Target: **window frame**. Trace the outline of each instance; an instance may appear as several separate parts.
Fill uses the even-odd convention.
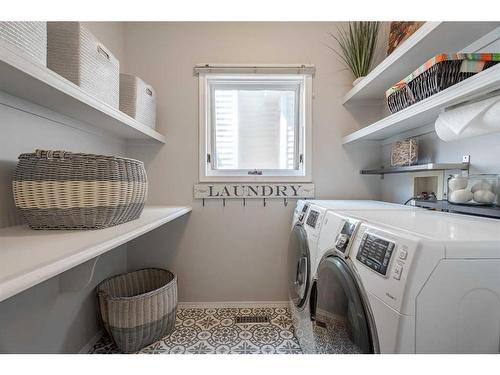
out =
[[[248,73],[242,74],[199,72],[199,182],[311,182],[312,156],[312,74],[307,73],[291,74],[278,74]],[[246,79],[251,79],[241,85],[275,84],[278,88],[286,82],[294,82],[299,84],[298,89],[299,94],[296,100],[299,104],[298,109],[298,134],[295,157],[298,164],[298,169],[272,169],[263,170],[261,175],[248,174],[249,169],[213,169],[214,147],[212,141],[216,128],[212,126],[213,122],[212,104],[211,97],[216,86],[223,86],[224,83],[239,81]]]

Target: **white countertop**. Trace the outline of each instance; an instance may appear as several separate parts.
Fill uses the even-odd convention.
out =
[[[65,271],[96,257],[133,239],[181,216],[190,212],[192,208],[185,206],[150,206],[145,208],[139,219],[116,226],[99,230],[78,230],[66,231],[62,230],[52,231],[31,230],[26,226],[15,226],[0,229],[0,301],[4,300]]]

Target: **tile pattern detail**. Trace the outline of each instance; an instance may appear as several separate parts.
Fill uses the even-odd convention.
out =
[[[289,309],[284,307],[222,308],[179,308],[177,312],[176,329],[168,336],[142,349],[139,353],[156,354],[298,354],[302,353],[301,349],[295,336]],[[90,353],[101,354],[120,353],[109,337],[105,336],[91,348]],[[265,316],[269,317],[269,323],[236,323],[236,317]]]

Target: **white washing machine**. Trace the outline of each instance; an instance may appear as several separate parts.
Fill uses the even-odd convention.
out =
[[[313,347],[312,327],[310,319],[309,306],[309,294],[313,273],[316,268],[316,257],[317,244],[323,219],[326,212],[324,208],[300,199],[297,204],[294,214],[291,234],[290,236],[287,261],[288,265],[288,281],[289,301],[290,309],[296,335],[304,352],[310,352]]]
[[[309,299],[312,279],[315,275],[318,261],[317,250],[317,245],[325,214],[329,210],[339,211],[349,209],[407,210],[412,208],[406,206],[376,201],[348,200],[299,200],[294,212],[288,254],[288,272],[289,300],[292,318],[296,335],[304,352],[309,353],[314,353],[315,349]]]
[[[319,263],[316,276],[312,283],[310,299],[315,351],[321,353],[353,352],[360,353],[499,353],[500,347],[500,224],[498,220],[419,210],[396,210],[391,212],[354,210],[341,212],[327,212],[318,244]],[[345,248],[343,234],[349,226],[354,226],[354,235]]]

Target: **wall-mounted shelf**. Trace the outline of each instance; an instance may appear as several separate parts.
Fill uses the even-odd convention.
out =
[[[449,203],[444,200],[415,200],[415,206],[424,208],[433,209],[450,212],[481,216],[500,219],[500,207],[492,206],[483,206],[475,205],[477,206],[467,205],[460,205]]]
[[[363,80],[349,91],[343,98],[343,104],[349,104],[361,100],[384,99],[386,90],[407,75],[416,69],[428,59],[439,53],[460,51],[487,33],[499,26],[500,22],[426,22],[412,35],[368,74]]]
[[[500,89],[500,64],[496,65],[428,98],[359,130],[343,137],[342,142],[345,145],[366,140],[383,140],[396,135],[415,129],[419,128],[434,122],[442,110],[448,107],[478,98],[491,92]]]
[[[190,207],[151,206],[145,208],[140,218],[120,225],[100,230],[78,231],[42,231],[32,230],[25,226],[16,226],[0,229],[0,302],[31,287],[94,258],[191,211]]]
[[[433,171],[456,170],[469,170],[469,163],[426,163],[428,164],[423,164],[407,166],[395,167],[384,168],[365,170],[360,171],[361,174],[374,175],[379,175],[399,173],[412,173],[426,171]]]
[[[44,107],[82,122],[92,128],[96,128],[104,131],[119,139],[136,142],[152,142],[165,143],[165,137],[161,134],[120,111],[93,97],[76,85],[55,73],[46,67],[34,63],[24,58],[4,45],[0,45],[0,90],[17,97]]]

